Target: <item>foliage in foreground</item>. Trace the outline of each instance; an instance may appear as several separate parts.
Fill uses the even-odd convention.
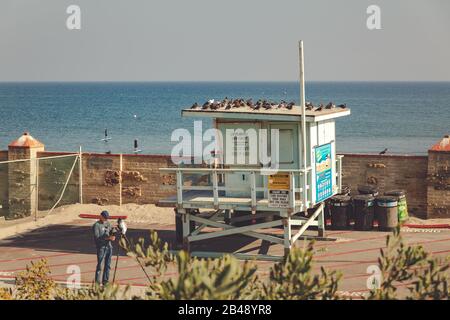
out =
[[[319,274],[314,274],[312,269],[314,252],[313,245],[311,241],[306,248],[302,250],[296,249],[292,250],[283,262],[275,264],[270,273],[269,282],[262,285],[261,298],[265,299],[284,300],[299,299],[303,300],[320,299],[337,299],[337,294],[338,284],[342,275],[336,271],[328,272],[322,266]]]
[[[382,277],[380,288],[371,290],[368,299],[397,299],[397,286],[406,286],[409,292],[405,299],[449,299],[449,289],[448,285],[449,281],[447,271],[450,265],[450,260],[431,257],[422,246],[406,246],[400,234],[400,229],[396,228],[393,235],[389,235],[386,240],[386,249],[380,250],[380,255],[378,262]]]
[[[313,271],[314,246],[312,242],[301,249],[297,248],[292,250],[283,261],[274,264],[270,269],[268,280],[262,280],[257,275],[257,266],[249,261],[242,263],[229,255],[214,259],[201,259],[193,257],[183,251],[175,255],[170,252],[167,243],[163,243],[152,230],[148,244],[141,238],[136,243],[123,241],[121,244],[131,256],[151,270],[150,282],[147,291],[146,299],[281,299],[285,300],[300,299],[339,299],[338,289],[341,273],[334,271],[330,272],[322,268],[317,272]],[[407,288],[406,299],[449,299],[448,275],[449,259],[437,259],[432,257],[420,246],[413,247],[405,245],[397,229],[392,236],[388,236],[385,249],[381,249],[378,264],[381,274],[381,281],[378,289],[373,289],[368,295],[367,299],[395,299],[399,297],[397,287],[402,286]],[[74,290],[57,285],[51,276],[46,260],[41,260],[28,266],[26,270],[17,276],[15,290],[4,289],[0,288],[0,299],[74,299],[78,300],[95,299],[125,299],[131,297],[128,293],[129,287],[122,289],[117,284],[104,287],[94,286]],[[138,300],[143,297],[133,297]]]

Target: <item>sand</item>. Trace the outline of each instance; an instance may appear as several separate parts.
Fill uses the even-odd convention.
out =
[[[100,214],[101,211],[106,210],[108,211],[110,215],[123,215],[127,216],[127,223],[166,224],[174,224],[174,212],[173,208],[168,208],[158,207],[152,204],[139,205],[133,203],[129,203],[121,206],[115,205],[100,206],[95,204],[77,204],[64,206],[56,209],[51,215],[56,216],[62,216],[62,215],[76,219],[79,214]]]
[[[450,226],[450,218],[430,219],[425,219],[427,220],[417,218],[415,217],[409,217],[407,221],[405,222],[408,224],[426,225],[445,224],[449,224]]]
[[[74,204],[58,207],[50,214],[46,216],[46,212],[39,212],[37,220],[32,216],[23,219],[4,221],[0,221],[0,239],[4,239],[15,235],[50,225],[61,224],[66,224],[79,219],[79,214],[100,214],[101,211],[106,210],[112,215],[127,215],[127,224],[146,224],[175,225],[173,208],[166,208],[158,207],[152,204],[141,205],[135,204],[125,204],[121,206],[116,205],[102,206],[94,204]]]

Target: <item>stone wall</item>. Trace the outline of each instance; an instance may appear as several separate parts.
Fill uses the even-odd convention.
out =
[[[140,204],[155,203],[162,198],[174,194],[175,190],[174,179],[168,175],[159,173],[159,168],[168,167],[173,166],[169,156],[149,155],[122,155],[122,182],[120,178],[120,155],[114,154],[110,155],[104,154],[84,153],[83,158],[83,200],[85,203],[110,204],[119,204],[122,197],[122,203],[136,203]]]
[[[387,190],[400,189],[406,190],[410,214],[423,218],[450,217],[450,153],[430,152],[428,156],[387,155],[345,154],[343,161],[343,184],[348,184],[355,193],[359,184],[376,184],[382,193]],[[83,171],[83,203],[111,204],[128,203],[144,204],[155,203],[160,199],[175,194],[175,179],[173,175],[159,172],[159,168],[174,166],[169,156],[157,155],[122,155],[122,181],[120,177],[120,154],[110,154],[84,153],[82,165]],[[48,210],[57,200],[73,163],[74,157],[39,161],[39,210]],[[79,170],[77,162],[61,204],[75,203],[79,202]],[[8,178],[8,168],[3,164],[0,168],[0,202],[4,208],[0,210],[0,216],[8,210],[8,186],[5,182]],[[38,158],[67,154],[68,153],[38,152]],[[0,151],[0,161],[8,159],[8,151]],[[9,181],[10,184],[18,181]]]
[[[6,164],[0,164],[0,217],[5,216],[8,211],[8,165]],[[8,159],[8,151],[0,151],[0,161],[7,161]]]
[[[440,152],[430,151],[428,161],[428,177],[427,198],[428,202],[427,211],[427,217],[430,218],[450,217],[450,152],[438,151]]]
[[[392,155],[345,154],[344,153],[343,164],[343,184],[349,185],[353,193],[357,193],[357,189],[358,185],[374,184],[378,187],[381,194],[388,190],[402,189],[406,191],[409,212],[413,215],[422,218],[426,218],[427,210],[427,179],[428,157],[424,156]]]
[[[83,202],[105,205],[124,203],[134,203],[141,204],[156,203],[159,199],[175,194],[174,176],[159,173],[159,168],[173,166],[169,156],[157,155],[122,155],[122,182],[120,178],[121,159],[119,154],[82,153],[83,183]],[[59,187],[65,182],[72,165],[74,158],[67,158],[41,161],[39,182],[40,182],[39,202],[41,211],[49,208],[57,199]],[[77,162],[61,204],[79,202],[79,171]],[[41,152],[37,155],[41,158],[62,155],[67,153]]]

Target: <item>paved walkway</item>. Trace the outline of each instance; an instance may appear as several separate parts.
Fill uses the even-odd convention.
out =
[[[83,220],[79,219],[69,223],[45,227],[0,241],[0,281],[7,282],[12,282],[17,273],[24,270],[31,261],[36,261],[42,258],[47,259],[51,270],[51,275],[56,281],[66,282],[73,266],[78,266],[81,271],[81,278],[83,283],[92,283],[96,264],[96,258],[91,231],[92,220]],[[366,284],[368,277],[367,268],[372,265],[376,265],[380,249],[384,247],[387,233],[374,231],[367,232],[349,231],[328,231],[326,235],[337,239],[337,241],[316,241],[315,267],[317,271],[321,266],[331,270],[341,270],[344,276],[339,289],[345,294],[355,296],[368,291]],[[195,250],[255,253],[282,254],[283,248],[279,245],[269,246],[259,240],[243,236],[230,236],[226,238],[219,238],[198,242],[191,250]],[[407,243],[423,245],[426,250],[436,256],[445,257],[450,255],[450,230],[441,229],[421,230],[405,229],[402,233],[403,237]],[[121,284],[128,284],[143,288],[146,284],[146,277],[137,262],[121,252],[116,275],[116,281]],[[149,237],[148,229],[157,230],[161,238],[175,248],[175,233],[173,225],[129,225],[128,238]],[[269,269],[274,262],[258,261],[258,273],[263,278],[267,277]],[[176,270],[168,270],[167,277],[176,276]],[[282,233],[281,229],[272,229],[272,233]],[[112,268],[114,268],[116,257],[113,257]],[[312,236],[318,232],[311,232]]]

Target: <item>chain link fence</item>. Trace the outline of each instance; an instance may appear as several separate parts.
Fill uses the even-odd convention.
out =
[[[78,154],[56,156],[39,158],[0,161],[0,216],[8,220],[21,218],[33,215],[36,217],[43,215],[49,214],[57,207],[63,205],[80,203],[80,158]]]

